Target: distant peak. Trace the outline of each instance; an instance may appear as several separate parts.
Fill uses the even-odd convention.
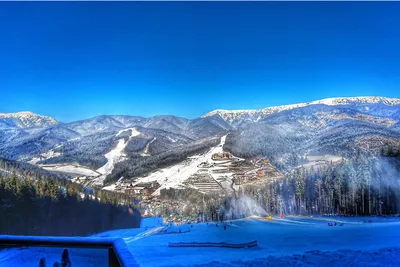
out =
[[[7,121],[7,125],[11,127],[25,128],[36,127],[47,127],[52,126],[58,124],[58,123],[54,118],[47,116],[40,115],[29,111],[20,111],[22,112],[10,113],[0,113],[0,120],[2,120],[6,119]]]
[[[248,116],[267,115],[287,110],[313,105],[321,104],[331,106],[341,105],[356,104],[374,104],[381,103],[385,105],[391,106],[396,105],[400,105],[400,98],[393,98],[373,96],[364,96],[362,97],[345,97],[327,98],[319,100],[314,101],[295,104],[276,106],[269,107],[261,109],[253,110],[230,110],[218,109],[205,114],[201,118],[209,117],[215,115],[219,115],[225,120],[231,122],[241,116]]]

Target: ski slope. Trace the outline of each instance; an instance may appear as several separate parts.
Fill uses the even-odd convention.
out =
[[[190,177],[194,174],[198,172],[200,168],[198,167],[201,163],[206,162],[210,164],[215,163],[212,159],[212,154],[217,153],[222,153],[226,138],[226,135],[221,137],[221,141],[217,146],[213,147],[207,152],[203,154],[189,157],[184,161],[178,164],[165,168],[163,168],[152,173],[145,177],[138,178],[136,183],[151,182],[156,181],[162,186],[155,192],[155,196],[159,194],[161,189],[166,188],[178,188],[183,186],[182,184]],[[212,168],[208,170],[211,176],[216,176],[214,179],[222,175],[211,174]],[[214,167],[214,169],[218,169],[220,167]]]
[[[131,131],[131,135],[130,135],[128,140],[126,142],[124,138],[119,139],[117,144],[116,147],[104,155],[107,159],[107,163],[98,169],[96,171],[102,174],[94,180],[94,183],[97,184],[102,185],[104,181],[105,178],[111,173],[114,168],[114,165],[119,162],[124,160],[125,159],[125,155],[124,150],[130,140],[134,137],[140,135],[140,131],[139,133],[135,128],[130,128],[128,129],[124,129],[119,131],[116,135],[117,138],[121,133],[122,133],[129,130]]]

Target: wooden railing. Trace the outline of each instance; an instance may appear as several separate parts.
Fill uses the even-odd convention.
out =
[[[134,267],[139,266],[136,262],[125,243],[122,239],[99,238],[87,237],[58,237],[36,236],[20,236],[0,235],[0,247],[12,248],[13,247],[41,247],[64,248],[101,249],[108,249],[108,265],[111,267]]]

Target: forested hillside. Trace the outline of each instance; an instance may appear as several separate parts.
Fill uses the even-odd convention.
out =
[[[182,145],[164,152],[157,154],[154,156],[130,159],[116,164],[112,172],[105,181],[105,184],[110,183],[117,180],[122,177],[135,177],[147,174],[152,171],[183,161],[188,157],[197,154],[205,152],[209,148],[218,144],[220,139],[219,137],[214,137],[191,143],[187,145]]]
[[[140,227],[140,213],[127,205],[120,205],[124,199],[119,195],[111,192],[97,191],[86,189],[67,180],[46,175],[46,173],[38,172],[34,167],[28,171],[17,163],[6,160],[0,160],[0,234],[35,235],[84,236],[113,229]]]

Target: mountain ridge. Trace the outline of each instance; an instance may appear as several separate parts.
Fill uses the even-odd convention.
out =
[[[102,118],[109,118],[123,125],[125,120],[133,120],[137,122],[147,122],[157,119],[167,119],[171,118],[181,120],[192,121],[217,115],[226,121],[233,115],[260,115],[258,114],[268,115],[287,110],[313,105],[317,105],[319,104],[331,106],[340,106],[352,104],[364,105],[381,103],[387,106],[391,106],[400,105],[400,98],[375,96],[363,96],[359,97],[342,97],[326,98],[312,101],[293,104],[273,106],[259,109],[247,109],[239,110],[217,109],[209,112],[197,118],[192,119],[171,115],[159,115],[148,117],[129,115],[100,115],[85,119],[63,123],[49,116],[42,115],[28,111],[24,111],[12,113],[0,113],[0,120],[5,119],[18,119],[22,122],[16,125],[20,128],[47,126],[53,126],[59,124],[68,124],[78,123],[90,120],[98,120]],[[38,124],[42,121],[47,122],[47,124],[43,125]]]
[[[249,119],[253,121],[259,121],[262,117],[281,112],[282,111],[295,109],[312,105],[342,106],[354,104],[358,105],[362,105],[375,104],[381,103],[387,106],[393,106],[400,105],[400,98],[394,98],[375,96],[365,96],[361,97],[345,97],[327,98],[313,101],[294,104],[274,106],[269,107],[260,109],[240,110],[232,110],[218,109],[207,113],[200,117],[202,118],[211,117],[217,115],[232,124],[235,120],[242,119],[237,117],[248,117],[245,119]]]

